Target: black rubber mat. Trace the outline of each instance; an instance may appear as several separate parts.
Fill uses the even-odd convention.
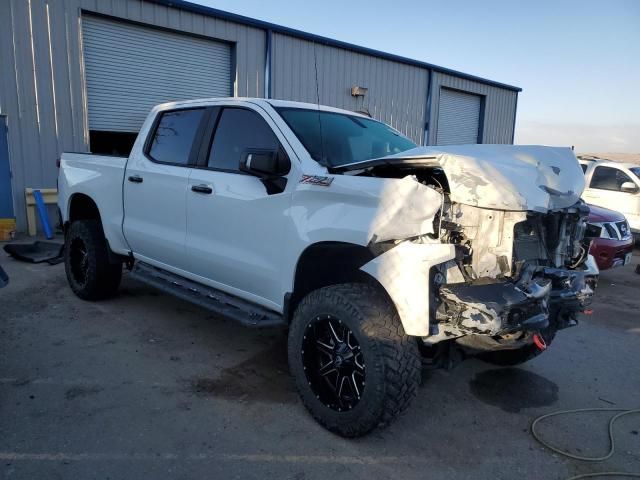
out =
[[[22,261],[33,263],[49,262],[50,264],[60,263],[63,253],[64,244],[53,242],[37,241],[30,244],[18,243],[12,243],[4,246],[4,250],[15,259]]]

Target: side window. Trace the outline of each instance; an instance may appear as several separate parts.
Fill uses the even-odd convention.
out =
[[[162,113],[158,123],[148,150],[148,155],[154,160],[158,162],[184,165],[188,164],[190,154],[195,136],[203,116],[205,110],[201,108],[199,109],[192,109],[169,111]]]
[[[277,138],[269,126],[260,115],[247,109],[225,108],[222,113],[214,135],[212,146],[209,153],[208,166],[212,168],[234,171],[239,171],[239,167],[242,156],[249,149],[277,150],[281,147]]]
[[[621,186],[623,183],[632,181],[631,178],[622,171],[616,168],[603,166],[597,166],[594,171],[590,184],[591,188],[616,191],[621,191]]]
[[[587,166],[586,164],[580,164],[581,168],[582,168],[583,174],[586,174]]]

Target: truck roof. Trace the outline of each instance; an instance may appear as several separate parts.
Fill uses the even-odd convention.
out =
[[[175,108],[194,106],[200,106],[212,104],[222,101],[237,102],[246,102],[261,105],[267,104],[277,108],[293,108],[317,110],[367,118],[371,118],[366,115],[352,111],[318,104],[283,100],[258,98],[254,97],[212,97],[210,98],[205,98],[177,101],[164,103],[156,106],[154,110],[165,110]]]

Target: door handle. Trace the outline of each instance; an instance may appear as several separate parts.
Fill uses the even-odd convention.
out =
[[[191,188],[192,191],[199,193],[208,194],[212,194],[214,190],[210,187],[206,185],[193,185]]]
[[[128,181],[132,182],[133,183],[141,183],[143,182],[143,178],[137,175],[133,175],[128,177]]]

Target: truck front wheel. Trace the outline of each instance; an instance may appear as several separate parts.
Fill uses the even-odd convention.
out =
[[[79,297],[86,300],[95,300],[107,298],[115,293],[120,283],[122,270],[121,262],[113,263],[109,260],[108,247],[100,222],[96,220],[80,220],[72,223],[67,232],[65,240],[65,270],[69,285],[75,294]]]
[[[304,405],[318,422],[330,431],[346,437],[362,436],[379,426],[385,426],[406,409],[417,393],[421,378],[421,363],[417,342],[405,334],[401,322],[393,305],[380,290],[365,284],[352,283],[325,287],[308,294],[297,307],[289,330],[288,353],[289,365]]]

